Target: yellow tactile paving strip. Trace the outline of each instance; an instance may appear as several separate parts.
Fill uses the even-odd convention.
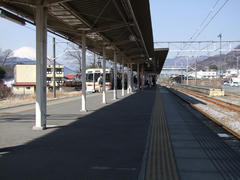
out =
[[[162,102],[159,88],[157,88],[156,93],[155,102],[153,111],[152,122],[152,130],[149,149],[148,156],[146,171],[146,175],[145,179],[148,180],[178,180],[179,178],[175,161],[174,154],[172,148],[171,141],[169,136],[168,127],[165,116],[162,104]]]

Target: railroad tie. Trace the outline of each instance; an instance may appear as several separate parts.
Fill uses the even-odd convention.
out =
[[[178,180],[179,178],[173,151],[171,142],[169,134],[168,127],[163,108],[160,93],[160,89],[158,88],[157,87],[155,101],[152,118],[152,128],[150,140],[150,145],[149,149],[148,156],[146,171],[146,180]]]

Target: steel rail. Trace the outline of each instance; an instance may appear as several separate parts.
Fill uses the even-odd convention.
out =
[[[240,108],[240,105],[235,104],[227,102],[222,100],[207,96],[197,92],[193,92],[195,93],[202,96],[206,97],[215,101],[217,101],[221,103],[224,103],[230,106],[237,107],[235,108]]]
[[[230,103],[220,100],[210,97],[206,96],[201,94],[201,95],[192,91],[190,91],[182,90],[183,93],[188,94],[189,94],[196,97],[206,101],[217,105],[227,109],[231,111],[232,111],[236,112],[240,114],[240,109],[234,109],[236,108],[240,108],[240,106],[235,104]],[[234,108],[230,107],[232,106],[236,107]],[[226,104],[228,105],[223,105]]]

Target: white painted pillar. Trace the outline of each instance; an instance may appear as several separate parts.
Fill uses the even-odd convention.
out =
[[[103,90],[102,94],[103,92],[102,97],[102,101],[105,105],[106,103],[106,53],[104,45],[103,47]]]
[[[137,90],[139,91],[140,90],[139,85],[140,87],[140,82],[139,75],[140,77],[139,72],[139,62],[137,65]]]
[[[46,79],[47,59],[47,8],[43,6],[37,6],[36,11],[36,108],[35,112],[36,122],[34,127],[32,128],[35,130],[41,130],[46,129]]]
[[[149,77],[150,89],[152,86],[152,75],[149,75]]]
[[[133,77],[132,64],[130,64],[130,93],[134,92],[133,91]]]
[[[117,53],[115,49],[114,51],[114,85],[113,96],[113,100],[116,100],[117,98]]]
[[[142,64],[141,67],[141,78],[142,76],[141,81],[142,81],[141,84],[141,90],[143,93],[144,89],[145,82],[144,71],[144,64]]]
[[[124,69],[124,58],[122,55],[122,96],[126,95],[125,94],[125,92],[124,88],[125,82]]]
[[[130,92],[130,70],[129,67],[130,69],[130,64],[127,64],[127,94],[131,93]]]
[[[82,86],[82,104],[81,111],[85,112],[87,111],[86,108],[86,36],[84,33],[82,36],[82,67],[81,72],[82,76],[81,74]]]

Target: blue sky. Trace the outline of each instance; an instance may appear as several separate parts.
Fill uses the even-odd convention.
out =
[[[169,41],[184,40],[188,40],[208,14],[210,10],[213,6],[217,0],[203,0],[199,1],[195,0],[170,0],[166,1],[162,0],[150,0],[152,22],[154,38],[154,41]],[[209,25],[202,33],[197,40],[218,40],[217,35],[222,32],[223,36],[223,39],[230,40],[240,40],[240,25],[239,21],[240,13],[239,9],[240,5],[240,0],[230,0],[218,14]],[[212,16],[216,11],[226,0],[220,0]]]
[[[151,14],[153,30],[154,41],[166,41],[189,40],[192,34],[194,33],[215,3],[217,0],[204,0],[200,1],[194,0],[181,0],[183,1],[175,0],[150,0]],[[223,36],[223,40],[240,40],[240,25],[239,21],[240,13],[239,9],[240,5],[240,0],[230,0],[226,5],[203,32],[197,40],[218,40],[217,35],[222,32]],[[0,33],[1,35],[0,48],[5,49],[17,49],[24,46],[27,46],[35,48],[35,27],[28,25],[24,27],[4,19],[0,18]],[[52,57],[52,35],[49,34],[48,39],[48,56]],[[57,44],[57,54],[61,54],[64,48],[65,48],[63,44]],[[226,1],[224,0],[220,0],[214,12]],[[57,37],[57,41],[65,41],[62,39]]]

